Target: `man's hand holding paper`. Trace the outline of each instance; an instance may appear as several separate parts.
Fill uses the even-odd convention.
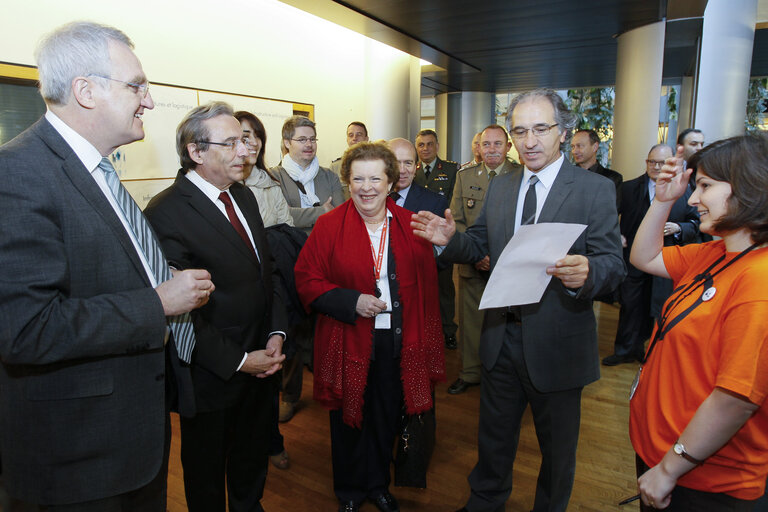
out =
[[[582,224],[542,223],[521,226],[503,250],[493,270],[480,303],[480,309],[512,306],[539,302],[553,275],[559,278],[567,288],[580,288],[586,280],[589,270],[589,264],[587,258],[581,255],[566,255],[568,251],[587,226]]]

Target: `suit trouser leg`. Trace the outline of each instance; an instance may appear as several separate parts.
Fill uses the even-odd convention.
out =
[[[653,325],[653,321],[650,315],[650,307],[652,283],[651,277],[647,274],[639,277],[628,275],[620,286],[620,305],[619,320],[614,345],[614,354],[621,356],[643,356],[644,341],[650,336]]]
[[[181,458],[184,475],[185,493],[189,512],[208,512],[225,511],[225,474],[228,486],[229,506],[230,511],[262,511],[260,503],[266,478],[271,397],[263,383],[259,382],[246,392],[242,402],[224,410],[200,413],[191,418],[181,418]]]
[[[458,343],[461,355],[462,367],[458,376],[467,382],[474,383],[480,382],[481,366],[479,351],[483,316],[479,311],[479,304],[485,285],[484,279],[471,277],[463,277],[459,275],[459,331]]]
[[[438,280],[439,294],[440,310],[443,328],[443,334],[447,337],[456,335],[457,325],[454,321],[455,311],[455,287],[453,279],[453,265],[450,265],[446,268],[438,271]]]
[[[478,461],[468,478],[472,493],[465,508],[471,512],[503,512],[505,503],[512,491],[513,467],[517,449],[522,416],[529,402],[517,369],[520,363],[513,360],[512,343],[522,343],[520,326],[509,322],[503,344],[496,362],[492,369],[488,371],[483,365],[481,371],[481,388],[478,441]]]
[[[402,401],[402,385],[400,379],[400,359],[393,357],[393,340],[391,331],[377,330],[375,336],[375,360],[370,362],[363,414],[362,428],[358,429],[345,424],[340,410],[330,411],[331,442],[334,485],[334,492],[339,500],[359,503],[388,489],[390,482],[390,468]]]

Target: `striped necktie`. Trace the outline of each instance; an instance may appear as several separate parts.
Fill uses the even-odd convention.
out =
[[[103,158],[98,166],[104,173],[105,179],[116,201],[130,226],[140,248],[157,283],[159,284],[172,278],[172,274],[158,242],[149,224],[139,208],[122,184],[108,158]],[[173,335],[179,358],[185,362],[190,363],[192,353],[195,343],[195,335],[189,312],[167,318]]]

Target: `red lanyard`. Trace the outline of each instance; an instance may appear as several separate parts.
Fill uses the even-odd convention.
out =
[[[388,219],[385,215],[385,220],[383,226],[382,232],[379,245],[378,255],[375,250],[369,235],[369,241],[371,248],[373,258],[375,263],[374,270],[374,275],[377,283],[379,282],[382,265],[383,257],[386,240],[388,225]],[[378,290],[378,284],[377,287]]]

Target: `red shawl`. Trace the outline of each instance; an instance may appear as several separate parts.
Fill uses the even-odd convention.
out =
[[[401,377],[407,413],[416,414],[432,408],[432,390],[435,382],[445,380],[442,327],[439,309],[437,275],[432,245],[414,235],[410,226],[412,212],[398,206],[388,197],[386,206],[393,215],[389,233],[390,248],[393,253],[403,315],[403,327],[401,357]],[[348,201],[319,218],[299,256],[295,268],[296,286],[301,300],[307,310],[316,298],[335,288],[354,289],[366,294],[374,295],[373,261],[367,229],[352,201]],[[314,398],[329,409],[342,409],[344,422],[357,428],[361,425],[364,396],[373,341],[374,319],[357,316],[355,324],[348,324],[320,314],[317,321],[314,343]]]

